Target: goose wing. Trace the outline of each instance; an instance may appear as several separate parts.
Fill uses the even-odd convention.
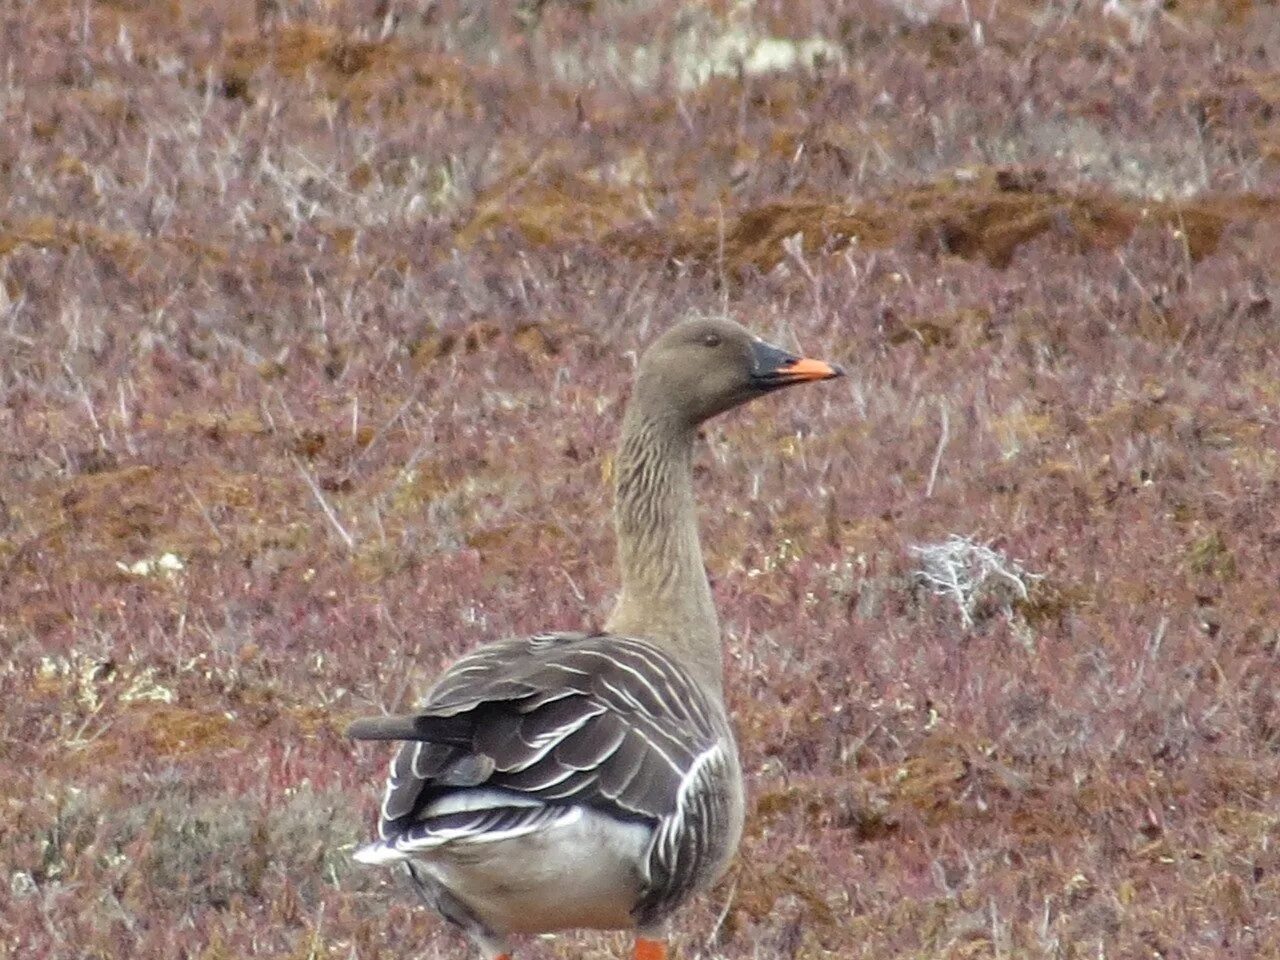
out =
[[[642,640],[607,635],[541,634],[487,646],[460,660],[444,674],[414,715],[358,720],[348,732],[355,738],[404,740],[392,763],[381,812],[382,845],[406,852],[448,841],[497,839],[548,827],[587,806],[621,820],[650,822],[654,828],[647,862],[638,866],[647,879],[646,892],[636,911],[641,921],[664,914],[721,863],[717,848],[733,830],[732,793],[738,789],[736,752],[723,709],[666,654]]]

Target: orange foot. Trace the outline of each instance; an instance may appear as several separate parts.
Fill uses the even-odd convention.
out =
[[[634,960],[667,960],[667,949],[664,941],[637,938],[635,942]]]

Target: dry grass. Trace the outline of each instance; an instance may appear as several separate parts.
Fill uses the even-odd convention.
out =
[[[0,22],[10,45],[0,116],[0,735],[8,775],[0,785],[0,957],[464,957],[466,951],[390,877],[353,868],[346,854],[371,828],[385,752],[353,749],[337,732],[352,715],[402,704],[449,658],[506,632],[588,624],[606,612],[614,581],[603,484],[633,351],[685,313],[727,310],[758,330],[849,366],[849,379],[713,423],[702,460],[705,540],[727,629],[733,700],[754,806],[739,866],[718,893],[681,914],[675,938],[682,957],[752,958],[1261,957],[1280,955],[1280,594],[1280,361],[1275,264],[1280,253],[1280,31],[1267,8],[1246,2],[1030,4],[826,3],[228,3],[112,1],[5,7]],[[918,547],[956,535],[1036,575],[967,609],[920,583]],[[619,956],[621,938],[587,935],[525,945],[521,957]]]

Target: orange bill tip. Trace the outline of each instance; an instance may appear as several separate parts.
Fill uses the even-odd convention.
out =
[[[808,358],[801,358],[777,370],[778,374],[790,380],[797,381],[815,381],[836,378],[844,375],[844,371],[838,366],[820,360]]]

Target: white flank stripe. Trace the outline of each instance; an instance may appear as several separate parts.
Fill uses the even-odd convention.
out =
[[[693,790],[698,784],[706,767],[723,755],[722,745],[717,742],[697,756],[687,772],[682,779],[677,800],[677,818],[683,819],[688,800]]]
[[[564,814],[549,821],[543,820],[524,826],[504,831],[490,831],[480,834],[472,834],[464,838],[470,843],[487,843],[526,835],[538,831],[558,828],[570,825],[578,821],[583,816],[583,810],[580,806],[564,807]]]
[[[544,805],[537,800],[502,790],[477,788],[449,793],[428,805],[422,812],[423,819],[456,813],[483,810],[519,807],[540,807]]]
[[[405,855],[387,842],[378,842],[364,845],[356,850],[352,858],[363,865],[380,865],[405,860]]]

